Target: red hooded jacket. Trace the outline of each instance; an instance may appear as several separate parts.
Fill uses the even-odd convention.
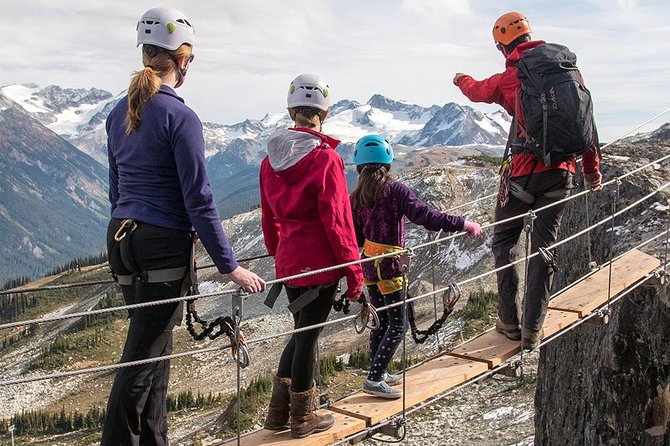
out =
[[[358,260],[359,255],[342,159],[334,150],[339,141],[318,132],[302,128],[278,130],[268,141],[268,155],[261,163],[260,176],[262,227],[266,248],[275,258],[276,277],[280,278]],[[320,285],[335,281],[346,275],[347,281],[347,297],[353,298],[359,295],[363,285],[361,264],[355,265],[289,281],[289,285],[298,286]]]
[[[477,81],[468,75],[461,76],[458,80],[458,86],[466,97],[475,102],[496,103],[502,106],[512,117],[515,112],[515,97],[521,83],[517,76],[517,64],[525,51],[545,43],[544,41],[530,41],[519,44],[506,58],[505,70],[481,81]],[[511,177],[519,177],[529,175],[536,160],[535,156],[531,153],[512,154],[513,159]],[[600,156],[595,146],[581,156],[585,175],[599,171]],[[533,172],[535,173],[555,169],[563,169],[575,174],[576,164],[575,160],[571,160],[558,164],[548,166],[539,161]],[[519,109],[519,121],[523,124],[523,117]]]

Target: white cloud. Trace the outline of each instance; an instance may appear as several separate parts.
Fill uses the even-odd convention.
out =
[[[470,0],[401,0],[401,6],[403,10],[429,18],[442,21],[447,24],[451,21],[466,19],[473,16]]]
[[[203,0],[188,3],[164,0],[162,4],[180,9],[193,21],[197,32],[196,58],[185,85],[178,91],[205,121],[230,123],[284,109],[287,84],[299,72],[316,72],[330,80],[334,100],[347,98],[362,101],[377,93],[426,106],[453,101],[468,105],[468,101],[450,81],[456,71],[466,72],[480,79],[502,70],[505,62],[492,45],[491,25],[500,14],[520,7],[517,1],[479,2],[468,0],[287,0]],[[522,11],[530,18],[535,37],[566,44],[578,54],[580,66],[595,97],[604,133],[633,127],[668,106],[667,85],[670,80],[668,29],[670,13],[666,0],[590,0],[575,3],[541,0],[524,3]],[[126,88],[132,71],[140,67],[140,52],[135,47],[135,23],[143,11],[156,6],[155,0],[24,0],[4,4],[0,39],[6,43],[0,63],[0,84],[35,82],[40,85],[56,84],[66,87],[99,87],[116,94]],[[495,106],[477,105],[479,109],[492,110]]]

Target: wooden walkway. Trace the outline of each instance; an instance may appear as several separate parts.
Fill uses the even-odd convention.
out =
[[[520,352],[520,344],[490,329],[486,332],[455,349],[450,353],[426,362],[406,372],[405,396],[407,409],[472,379],[499,365]],[[578,320],[587,316],[607,302],[609,293],[612,298],[660,266],[660,260],[635,249],[612,264],[611,281],[609,267],[597,271],[578,284],[566,290],[551,300],[543,329],[546,338],[558,333]],[[371,396],[360,391],[334,403],[323,411],[329,411],[335,418],[335,425],[328,431],[311,435],[303,439],[292,439],[289,431],[277,432],[262,430],[241,437],[241,444],[246,446],[267,445],[288,445],[313,446],[328,445],[402,413],[402,400],[385,400]],[[224,444],[231,446],[237,444],[235,439]]]

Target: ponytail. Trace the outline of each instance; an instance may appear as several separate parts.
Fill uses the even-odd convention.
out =
[[[150,50],[143,48],[143,58],[144,68],[134,73],[132,77],[128,90],[128,111],[126,117],[126,134],[130,134],[139,127],[141,120],[141,112],[145,103],[158,92],[162,83],[162,78],[172,71],[176,71],[180,75],[179,68],[174,61],[191,55],[191,46],[187,44],[182,44],[178,49],[172,52],[168,53],[164,51]]]
[[[129,134],[139,127],[141,119],[140,114],[145,103],[154,95],[159,91],[161,83],[162,82],[158,72],[151,65],[147,65],[142,70],[135,72],[131,80],[128,91],[128,110],[126,118],[126,134]]]

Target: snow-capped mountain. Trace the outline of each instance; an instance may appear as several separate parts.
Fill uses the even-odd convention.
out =
[[[364,104],[349,100],[342,100],[332,106],[328,118],[324,124],[324,131],[349,145],[368,133],[379,133],[393,143],[421,147],[438,146],[459,146],[473,143],[496,145],[504,145],[509,125],[509,118],[501,112],[490,114],[481,113],[469,107],[450,103],[443,106],[433,105],[427,108],[375,94]],[[110,93],[99,89],[63,89],[57,86],[39,87],[34,84],[2,86],[2,92],[49,128],[101,163],[106,164],[104,121],[110,110],[125,93],[114,96]],[[276,113],[267,113],[262,119],[248,119],[242,122],[228,125],[208,122],[204,123],[207,144],[206,153],[208,159],[231,150],[235,151],[235,158],[242,159],[250,166],[258,166],[264,155],[264,145],[267,138],[279,128],[285,128],[291,124],[286,112]]]
[[[106,137],[104,125],[106,117],[116,103],[123,95],[114,96],[109,92],[95,88],[87,89],[66,89],[53,85],[42,88],[34,84],[21,85],[15,84],[2,87],[1,92],[10,99],[18,104],[33,117],[54,132],[67,140],[80,150],[93,158],[101,164],[106,165]]]
[[[30,135],[42,135],[51,142],[40,143],[42,147],[51,147],[53,152],[32,154],[34,163],[48,167],[55,163],[51,156],[59,152],[80,151],[79,172],[87,176],[93,172],[95,187],[83,191],[79,201],[95,203],[95,228],[82,227],[82,237],[91,240],[99,236],[99,227],[106,214],[106,170],[107,166],[105,118],[126,92],[117,95],[98,89],[74,89],[55,86],[40,87],[34,84],[4,86],[0,90],[5,96],[3,108],[11,109],[14,122],[10,125],[6,119],[0,132],[13,131],[15,138],[7,140],[8,149],[31,146]],[[399,158],[415,150],[435,146],[479,145],[465,149],[457,148],[452,149],[459,156],[466,152],[475,153],[502,146],[506,140],[505,117],[500,114],[483,114],[469,107],[452,104],[425,107],[375,94],[364,104],[351,100],[342,100],[333,105],[324,124],[324,132],[342,141],[338,150],[347,164],[351,162],[354,142],[366,134],[379,133],[393,143]],[[249,119],[233,124],[207,122],[203,124],[210,181],[222,218],[249,210],[259,203],[258,167],[265,154],[265,142],[277,129],[289,127],[291,123],[286,111],[267,113],[260,119]],[[25,184],[48,184],[39,174],[28,169],[22,172]],[[63,222],[60,211],[44,209],[43,214],[49,213],[49,227],[59,227]],[[50,196],[50,190],[35,188],[33,195],[43,200]],[[54,249],[68,255],[91,254],[91,248],[84,252],[82,244],[80,252]],[[63,168],[71,178],[76,176],[69,165]],[[29,129],[20,135],[19,127]],[[29,200],[20,205],[30,208]],[[7,220],[14,221],[10,211]],[[415,160],[406,166],[418,165]],[[17,225],[6,223],[15,230]],[[442,160],[455,159],[449,155]],[[67,206],[63,204],[63,212],[67,212]],[[96,196],[92,202],[88,195]],[[91,158],[97,161],[90,166]]]
[[[104,232],[108,214],[107,189],[107,173],[103,167],[64,139],[43,125],[21,107],[0,93],[0,216],[0,281],[21,275],[40,273],[80,256],[98,253],[104,248]]]

